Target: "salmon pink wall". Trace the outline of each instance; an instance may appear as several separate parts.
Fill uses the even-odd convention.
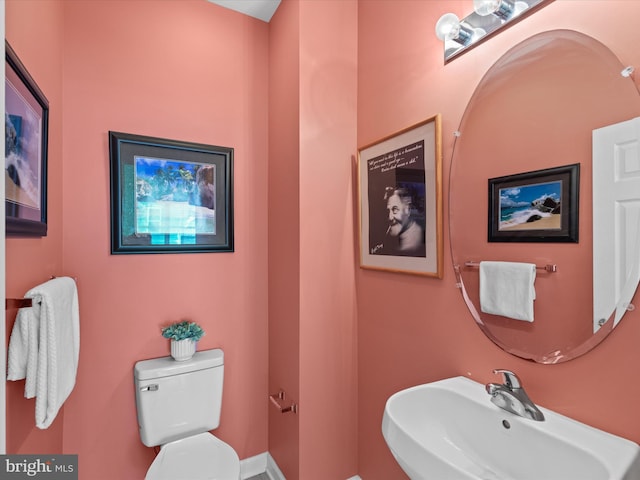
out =
[[[270,385],[272,390],[284,389],[299,405],[298,415],[282,414],[272,408],[269,417],[269,450],[288,480],[346,479],[357,472],[356,387],[356,351],[353,210],[345,207],[353,202],[352,171],[356,139],[357,3],[353,1],[325,1],[301,2],[284,0],[270,25],[270,110],[269,233]]]
[[[268,275],[269,305],[269,392],[274,393],[282,389],[292,401],[300,401],[300,324],[299,320],[300,300],[300,185],[299,181],[300,165],[300,110],[299,91],[300,87],[299,22],[300,2],[284,0],[270,23],[269,116],[269,170],[268,174],[269,194],[269,271]],[[269,451],[286,478],[297,479],[299,470],[299,440],[300,414],[282,414],[275,408],[269,408]]]
[[[450,252],[445,248],[445,278],[438,280],[389,273],[360,270],[356,276],[358,288],[359,474],[365,480],[406,478],[385,446],[380,429],[385,400],[394,392],[409,386],[457,375],[468,376],[480,382],[493,381],[492,368],[511,368],[521,376],[532,399],[542,405],[609,432],[640,442],[640,418],[633,414],[640,399],[640,385],[632,380],[640,363],[640,352],[636,345],[640,332],[636,311],[629,314],[604,343],[578,359],[556,365],[539,365],[507,355],[487,339],[474,324],[455,285]],[[640,65],[640,53],[634,47],[640,38],[634,25],[640,11],[640,4],[633,2],[557,1],[445,66],[442,60],[442,45],[432,32],[437,19],[448,11],[463,17],[472,12],[472,1],[428,2],[385,0],[374,2],[359,2],[358,115],[358,144],[363,145],[438,113],[442,113],[444,178],[448,179],[453,139],[467,102],[485,71],[513,45],[536,33],[559,28],[573,29],[592,36],[612,49],[624,65]],[[445,220],[448,212],[448,184],[445,180]]]
[[[8,294],[19,294],[51,273],[74,275],[78,281],[81,315],[81,349],[77,383],[56,426],[61,429],[48,450],[78,453],[82,479],[142,479],[155,453],[140,442],[134,401],[133,366],[137,360],[167,355],[170,347],[159,331],[162,324],[184,318],[200,322],[207,332],[198,349],[221,348],[225,351],[225,381],[221,425],[214,433],[234,447],[241,459],[267,451],[267,146],[268,24],[200,0],[172,0],[152,4],[148,2],[78,1],[53,2],[46,0],[7,3],[7,34],[16,40],[19,52],[52,101],[51,216],[51,235],[42,241],[11,241],[8,248]],[[233,147],[235,151],[235,252],[210,254],[110,255],[108,130]],[[12,398],[7,417],[27,431],[34,413]],[[9,442],[16,451],[40,453],[44,447],[11,435]],[[13,253],[34,254],[19,267]],[[36,433],[48,437],[56,432],[49,431]]]
[[[63,34],[62,6],[59,1],[39,2],[23,2],[16,0],[7,0],[5,6],[6,38],[46,97],[49,103],[48,173],[48,233],[46,237],[34,239],[6,239],[6,297],[20,298],[32,287],[47,280],[51,277],[64,274],[62,244],[62,165],[63,161],[62,142],[62,66]],[[42,431],[35,428],[34,410],[35,399],[24,399],[24,381],[7,382],[7,453],[28,452],[55,453],[61,451],[64,413],[64,408],[48,430]],[[9,309],[6,313],[7,340],[13,325],[17,311]]]
[[[301,257],[300,361],[301,377],[300,462],[300,480],[345,479],[357,474],[356,453],[357,429],[356,325],[354,210],[345,206],[353,205],[354,193],[352,172],[355,158],[357,105],[357,2],[353,0],[300,1],[300,139],[300,231]]]

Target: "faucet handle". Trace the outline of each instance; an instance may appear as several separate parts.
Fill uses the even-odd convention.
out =
[[[493,372],[495,374],[503,374],[504,380],[504,384],[509,388],[513,390],[514,389],[522,388],[520,380],[517,375],[513,372],[505,369],[494,369]]]

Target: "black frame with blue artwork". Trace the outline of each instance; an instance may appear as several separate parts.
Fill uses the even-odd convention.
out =
[[[562,166],[488,179],[488,242],[522,242],[577,243],[579,239],[578,230],[579,208],[579,182],[580,164]],[[553,217],[553,221],[542,221],[545,217]]]
[[[233,207],[233,148],[109,131],[111,193],[111,254],[234,252]]]

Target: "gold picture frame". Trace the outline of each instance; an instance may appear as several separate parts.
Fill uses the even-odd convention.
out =
[[[413,274],[441,278],[443,274],[442,156],[440,113],[425,120],[359,149],[358,160],[359,238],[361,268]]]

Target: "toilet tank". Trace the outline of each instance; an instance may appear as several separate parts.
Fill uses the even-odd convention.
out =
[[[223,385],[224,358],[223,351],[218,349],[196,352],[191,359],[184,361],[176,361],[171,357],[156,358],[137,362],[134,368],[134,377],[138,423],[141,440],[147,446],[163,445],[171,441],[212,430],[219,426]]]

